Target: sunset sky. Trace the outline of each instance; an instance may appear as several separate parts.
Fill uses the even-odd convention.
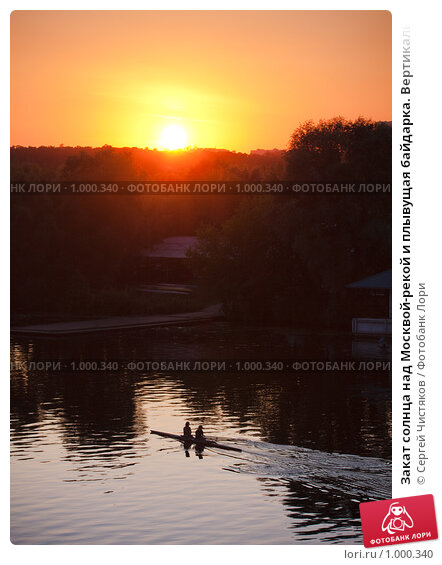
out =
[[[362,116],[376,120],[391,120],[391,15],[384,11],[308,11],[169,12],[105,11],[16,11],[11,14],[11,145],[55,145],[168,147],[173,149],[173,143],[202,147],[215,147],[247,152],[257,148],[286,148],[291,133],[302,121],[326,119],[339,115],[351,119]]]

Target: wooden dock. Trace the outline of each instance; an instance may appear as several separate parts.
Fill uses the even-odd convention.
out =
[[[62,337],[71,335],[93,333],[110,332],[167,326],[182,325],[187,325],[219,319],[223,317],[221,305],[212,305],[200,311],[183,313],[143,316],[128,316],[112,317],[79,321],[62,322],[11,327],[11,334],[20,335],[56,337],[58,336]]]

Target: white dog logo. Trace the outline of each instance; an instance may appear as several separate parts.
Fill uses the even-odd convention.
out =
[[[394,534],[398,532],[403,532],[407,526],[407,528],[412,528],[414,524],[412,519],[406,510],[405,506],[401,505],[399,502],[395,502],[390,505],[389,511],[385,517],[382,524],[382,531],[386,531],[390,534]]]

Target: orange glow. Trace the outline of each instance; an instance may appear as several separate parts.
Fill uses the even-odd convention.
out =
[[[186,144],[202,147],[214,147],[243,151],[259,148],[285,148],[294,129],[305,120],[327,119],[337,115],[353,120],[360,115],[376,120],[391,120],[391,15],[384,11],[14,11],[11,16],[11,145],[68,145],[161,147],[163,132],[170,124],[179,124],[187,134]]]

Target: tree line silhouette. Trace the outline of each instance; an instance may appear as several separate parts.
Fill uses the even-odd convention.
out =
[[[300,324],[304,326],[349,328],[357,297],[346,288],[346,284],[391,267],[391,192],[358,192],[356,187],[354,192],[299,192],[293,197],[270,196],[253,197],[242,203],[223,225],[208,224],[201,229],[198,245],[191,253],[193,263],[202,283],[221,298],[228,316],[241,322],[280,323]],[[287,165],[287,178],[300,183],[346,184],[391,186],[391,125],[384,123],[377,123],[361,118],[354,122],[336,118],[316,124],[308,121],[293,132],[285,158]]]
[[[313,194],[300,192],[292,196],[157,196],[22,194],[11,194],[11,308],[13,319],[62,317],[104,314],[125,313],[125,308],[136,314],[137,302],[128,307],[127,294],[139,281],[139,252],[168,236],[199,234],[199,241],[190,258],[198,282],[214,299],[223,301],[227,316],[240,321],[340,324],[349,305],[345,284],[389,267],[391,263],[391,193]],[[44,147],[11,147],[11,182],[101,181],[136,180],[210,180],[248,182],[322,182],[391,183],[391,125],[362,119],[354,121],[336,118],[318,123],[306,122],[294,131],[287,150],[247,154],[211,149],[194,149],[172,152],[136,148]],[[106,300],[114,292],[114,300]]]

